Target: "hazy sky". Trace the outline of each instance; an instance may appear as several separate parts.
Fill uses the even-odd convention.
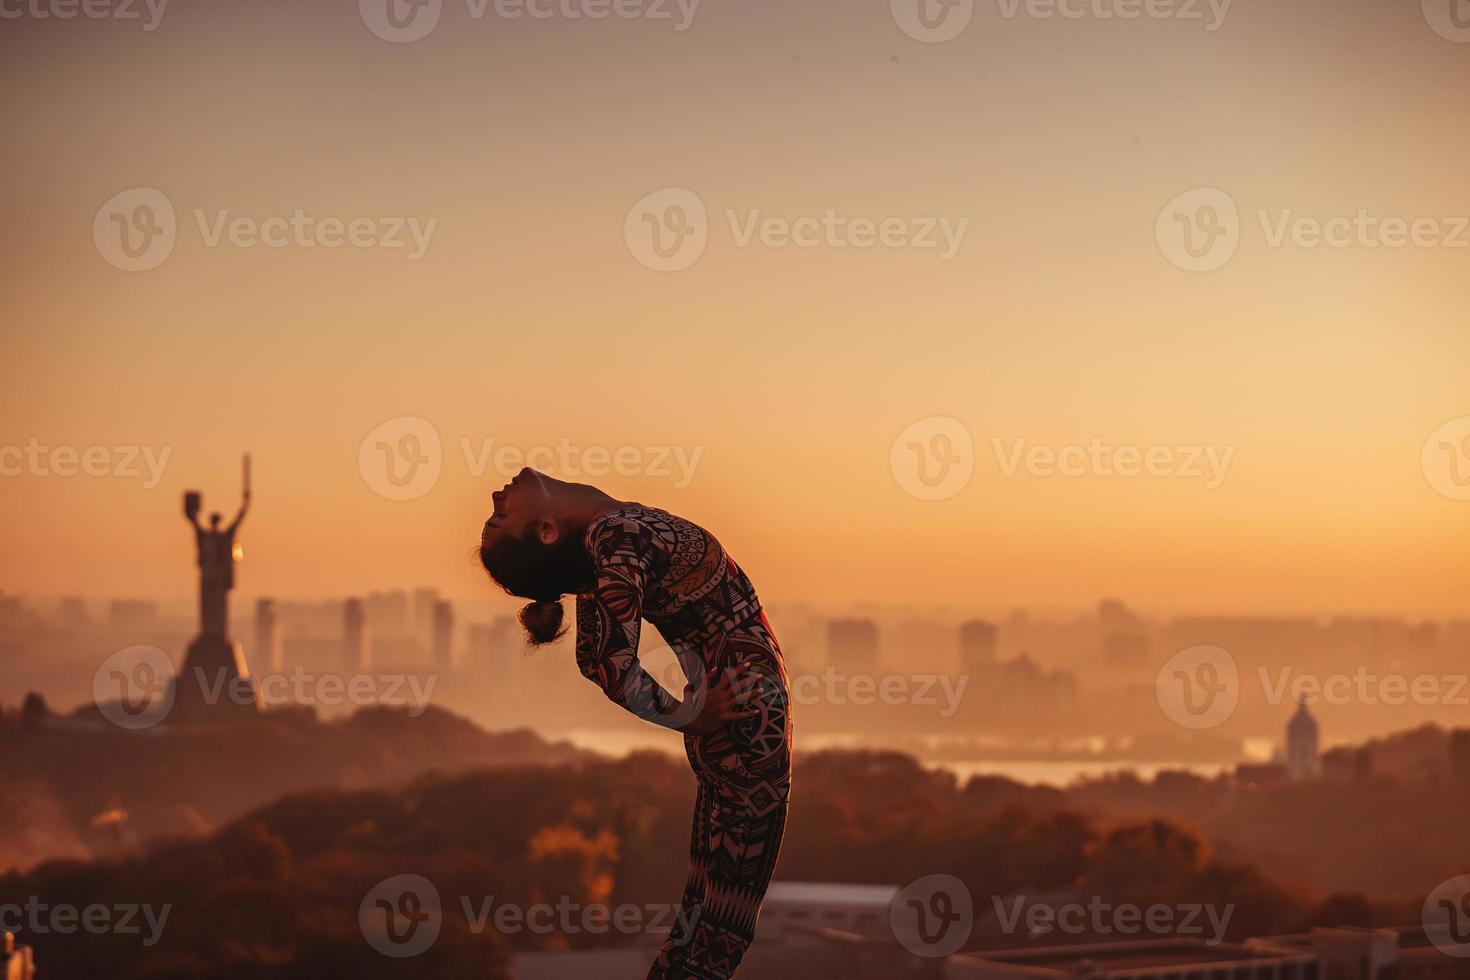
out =
[[[0,80],[6,85],[0,393],[0,591],[187,596],[195,573],[178,496],[197,486],[208,508],[234,509],[241,451],[255,454],[256,508],[245,528],[241,588],[253,594],[332,596],[403,584],[479,595],[484,579],[465,558],[502,474],[481,447],[599,446],[642,473],[598,479],[611,493],[669,507],[713,528],[774,600],[1080,605],[1114,593],[1144,608],[1470,614],[1470,501],[1453,499],[1470,473],[1466,425],[1436,437],[1449,475],[1420,458],[1431,433],[1470,414],[1465,290],[1470,260],[1469,44],[1435,2],[1247,2],[1072,0],[1053,18],[1038,4],[977,0],[966,29],[940,44],[916,40],[908,2],[619,1],[641,17],[570,18],[599,0],[557,0],[544,20],[443,0],[434,29],[416,42],[378,37],[424,26],[401,0],[352,2],[179,2],[132,19],[54,18],[57,0],[0,0]],[[932,424],[911,441],[953,455],[969,483],[934,501],[891,452],[907,426],[933,416],[961,422],[973,454]],[[434,486],[406,501],[373,461],[418,431],[392,419],[426,419],[439,438]],[[67,459],[2,452],[39,447],[141,447],[166,462],[160,476],[56,475]],[[682,213],[705,251],[679,271],[655,271],[648,220],[672,237]],[[1169,447],[1154,458],[1168,475],[1109,476],[1117,447]],[[1062,453],[1078,476],[1023,462],[1032,447]],[[1339,221],[1339,246],[1317,245],[1301,218]],[[1418,242],[1392,248],[1387,217],[1418,226]],[[1191,257],[1168,236],[1187,229],[1209,248]]]

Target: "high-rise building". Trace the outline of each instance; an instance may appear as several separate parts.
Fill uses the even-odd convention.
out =
[[[432,659],[436,667],[446,668],[454,666],[454,651],[453,644],[454,616],[452,604],[446,600],[437,600],[433,606]]]
[[[85,599],[75,596],[68,596],[61,599],[55,616],[60,624],[71,627],[85,627],[88,623],[88,615]]]
[[[962,623],[959,628],[960,636],[960,655],[962,668],[968,671],[981,670],[994,666],[997,660],[998,630],[994,623],[977,619]]]
[[[835,619],[828,624],[828,649],[830,665],[838,671],[867,670],[877,669],[879,657],[878,628],[874,620],[863,618]]]
[[[1286,737],[1286,762],[1288,774],[1292,780],[1300,781],[1321,778],[1322,766],[1319,748],[1319,726],[1308,710],[1305,699],[1301,699],[1297,710],[1288,723]]]
[[[422,587],[415,590],[413,596],[413,633],[424,649],[432,650],[436,604],[439,600],[439,593],[437,588]]]
[[[365,611],[376,635],[401,635],[409,633],[409,598],[407,592],[401,589],[387,592],[373,592],[368,594],[365,601]]]
[[[281,639],[281,624],[275,601],[269,598],[262,598],[257,601],[255,624],[255,651],[252,660],[257,664],[257,669],[279,674],[283,669],[283,649]]]
[[[371,665],[371,653],[369,644],[368,625],[363,600],[349,597],[343,604],[343,647],[344,659],[348,669],[359,673],[367,671]]]
[[[1139,633],[1126,630],[1117,630],[1105,634],[1103,638],[1103,663],[1110,668],[1136,668],[1148,666],[1150,662],[1150,645],[1147,637]]]
[[[109,609],[109,623],[112,628],[123,630],[150,630],[157,627],[159,614],[157,603],[145,600],[112,600]]]

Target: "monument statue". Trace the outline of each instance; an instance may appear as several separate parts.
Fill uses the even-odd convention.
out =
[[[245,455],[242,466],[242,504],[230,524],[221,528],[222,514],[212,512],[207,529],[199,521],[203,496],[196,490],[185,491],[183,512],[195,529],[199,575],[199,633],[190,644],[183,665],[174,681],[173,715],[185,720],[222,720],[239,715],[238,708],[253,713],[257,708],[254,687],[241,648],[229,636],[229,592],[234,588],[238,548],[235,538],[251,502],[250,457]]]
[[[243,480],[242,503],[232,522],[226,528],[220,529],[222,515],[217,512],[210,514],[210,526],[206,529],[198,520],[202,499],[198,491],[186,491],[184,500],[186,516],[194,526],[197,546],[197,563],[200,570],[200,636],[228,637],[228,593],[234,587],[235,535],[249,508],[251,497],[248,455],[243,463]]]

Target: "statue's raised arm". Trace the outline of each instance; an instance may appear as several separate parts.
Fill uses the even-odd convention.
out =
[[[251,499],[251,459],[248,453],[242,457],[242,502],[239,510],[227,530],[227,534],[232,536],[244,518],[248,511]]]
[[[204,530],[198,520],[202,504],[202,497],[199,491],[190,490],[184,493],[184,514],[197,531]]]

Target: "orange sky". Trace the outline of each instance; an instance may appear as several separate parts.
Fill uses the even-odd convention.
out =
[[[1470,503],[1436,491],[1420,460],[1431,432],[1470,413],[1464,297],[1469,248],[1270,245],[1269,224],[1291,215],[1451,220],[1470,213],[1470,144],[1464,126],[1470,47],[1436,35],[1417,4],[1236,2],[1218,31],[1184,20],[1006,17],[999,0],[977,3],[971,27],[950,42],[926,45],[900,32],[886,3],[704,3],[685,32],[657,20],[474,19],[464,1],[445,0],[439,26],[420,42],[388,43],[368,30],[355,4],[169,5],[154,31],[126,22],[18,18],[0,22],[0,78],[13,95],[0,160],[6,168],[0,446],[140,446],[171,455],[156,487],[126,476],[0,475],[0,590],[38,594],[187,596],[192,558],[178,495],[197,486],[210,506],[234,508],[239,452],[255,453],[257,506],[246,528],[241,587],[253,594],[333,596],[402,584],[479,595],[483,581],[465,559],[499,474],[471,472],[461,444],[680,448],[699,459],[687,487],[659,474],[598,480],[612,493],[675,509],[712,527],[749,568],[768,599],[1068,606],[1118,593],[1142,608],[1468,614]],[[1225,478],[1006,475],[991,440],[1005,445],[1233,448]],[[969,223],[952,260],[924,248],[740,245],[752,216],[792,219],[826,214]],[[411,218],[433,229],[424,250],[208,244],[220,215],[258,222],[300,211],[310,219]],[[913,421],[958,418],[974,441],[973,478],[956,496],[929,502],[907,493],[889,465],[893,441]],[[1154,235],[1161,208],[1200,186],[1226,191],[1241,213],[1237,253],[1212,273],[1177,268]],[[93,219],[114,194],[138,187],[159,189],[176,211],[176,244],[162,265],[137,273],[115,268],[93,240]],[[687,270],[654,272],[624,237],[634,202],[669,187],[692,189],[708,211],[708,246]],[[442,439],[440,480],[414,500],[385,500],[358,465],[361,442],[382,421],[426,418]]]

